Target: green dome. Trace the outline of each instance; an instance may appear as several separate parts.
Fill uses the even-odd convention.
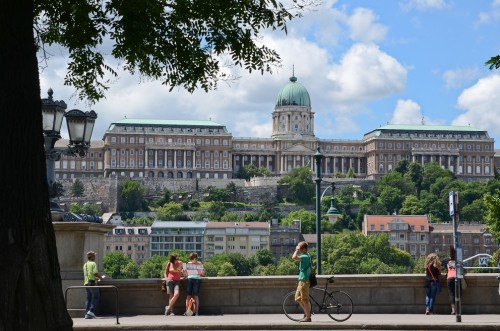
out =
[[[276,107],[283,106],[298,106],[311,107],[311,104],[309,94],[306,88],[301,84],[297,82],[297,77],[290,77],[290,82],[281,89],[276,99]]]

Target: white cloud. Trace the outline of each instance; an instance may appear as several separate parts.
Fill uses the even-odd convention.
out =
[[[401,2],[401,6],[404,10],[408,11],[413,10],[417,10],[421,11],[437,9],[442,9],[448,6],[445,0],[409,0],[402,3]]]
[[[356,44],[344,55],[340,63],[334,66],[327,77],[332,81],[331,92],[336,101],[344,103],[354,103],[371,101],[376,100],[395,93],[401,92],[405,86],[407,75],[407,70],[394,58],[380,50],[379,47],[373,44]]]
[[[479,12],[478,17],[477,24],[487,24],[495,22],[499,20],[500,20],[500,0],[494,0],[491,5],[491,9],[487,12]]]
[[[373,12],[372,10],[364,8],[356,8],[351,16],[347,18],[347,23],[350,28],[350,36],[354,41],[358,41],[366,43],[369,42],[378,42],[384,40],[387,33],[387,27],[381,24],[376,22],[378,18]]]
[[[500,78],[500,74],[494,74],[487,77],[480,79],[476,84],[469,88],[464,90],[458,98],[457,106],[466,111],[452,121],[453,125],[470,125],[480,129],[488,130],[491,136],[500,135],[500,109],[498,106],[500,103]]]
[[[460,88],[469,83],[479,78],[481,74],[479,68],[475,67],[469,68],[462,68],[453,70],[449,70],[443,73],[443,78],[445,82],[445,87],[450,89],[451,88]]]
[[[421,107],[417,103],[412,100],[408,99],[409,100],[404,100],[398,99],[393,115],[389,123],[396,124],[416,124],[421,123],[422,117]]]

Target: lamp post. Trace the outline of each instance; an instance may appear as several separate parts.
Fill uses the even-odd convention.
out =
[[[323,156],[320,151],[320,149],[318,146],[316,153],[315,152],[314,157],[316,164],[316,176],[315,180],[316,184],[316,225],[317,247],[317,274],[320,275],[321,273],[321,208],[320,199],[321,193],[320,195],[321,185],[321,163]]]
[[[42,100],[42,106],[43,128],[45,155],[46,159],[47,179],[50,194],[52,197],[55,181],[54,163],[61,158],[61,155],[69,155],[83,157],[85,156],[90,145],[91,136],[97,115],[93,110],[86,112],[76,109],[65,112],[67,106],[64,101],[53,101],[53,89],[48,89],[48,98]],[[55,149],[55,143],[61,138],[60,131],[64,116],[66,120],[70,142],[65,150]]]

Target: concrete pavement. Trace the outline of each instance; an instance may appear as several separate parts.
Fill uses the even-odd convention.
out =
[[[456,316],[452,315],[397,314],[358,314],[354,313],[349,320],[342,322],[337,322],[322,314],[312,316],[312,323],[300,323],[289,320],[284,314],[262,314],[194,316],[178,316],[150,315],[124,316],[119,318],[119,325],[116,324],[116,316],[107,316],[94,319],[74,318],[74,330],[200,330],[477,330],[500,331],[500,315],[461,315],[461,322],[456,322]]]

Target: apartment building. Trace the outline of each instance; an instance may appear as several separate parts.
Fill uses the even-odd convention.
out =
[[[365,215],[362,226],[362,233],[365,235],[374,235],[380,233],[389,233],[389,243],[399,248],[410,253],[414,259],[424,257],[430,252],[429,243],[429,221],[428,216],[424,215]]]
[[[205,247],[205,256],[208,260],[216,254],[225,253],[239,253],[246,257],[254,256],[260,249],[269,249],[270,231],[270,224],[267,222],[208,222],[206,226],[206,231],[204,247]]]
[[[158,255],[163,256],[168,256],[171,250],[180,250],[188,252],[196,252],[201,260],[205,258],[204,251],[204,239],[207,222],[177,221],[160,221],[156,220],[151,227],[150,252],[150,256]]]
[[[271,223],[270,232],[270,236],[271,240],[270,247],[271,252],[277,264],[282,257],[290,257],[294,250],[301,237],[301,220],[294,220],[291,226],[284,225],[280,225],[277,219],[273,219]]]
[[[243,166],[252,164],[258,167],[267,167],[274,176],[284,175],[294,168],[308,166],[315,172],[314,155],[318,147],[324,157],[321,163],[322,172],[324,177],[334,176],[338,173],[346,174],[351,168],[358,178],[375,179],[391,171],[402,160],[422,163],[437,162],[444,168],[448,169],[464,180],[488,180],[494,177],[495,157],[494,140],[490,138],[487,131],[467,126],[437,125],[408,125],[388,124],[368,132],[359,140],[321,139],[315,136],[314,114],[309,93],[305,87],[293,75],[277,94],[274,110],[271,117],[272,131],[269,138],[234,137],[225,125],[213,121],[191,120],[123,119],[110,124],[101,141],[92,141],[91,155],[87,158],[99,157],[94,160],[84,158],[81,165],[72,156],[64,156],[56,165],[56,178],[67,178],[116,174],[128,177],[169,178],[233,178]],[[64,146],[64,141],[59,141],[56,146]],[[91,167],[98,173],[88,173]]]
[[[105,235],[104,242],[105,255],[112,252],[120,252],[126,255],[134,261],[138,263],[142,263],[150,257],[149,248],[150,250],[150,241],[151,227],[145,226],[124,226],[118,225],[111,231]]]
[[[460,241],[462,249],[462,255],[464,259],[483,253],[492,254],[499,249],[498,241],[492,234],[487,231],[484,224],[465,224],[463,223],[458,225],[458,231],[460,235]],[[454,245],[453,230],[453,223],[446,223],[436,224],[434,223],[430,225],[430,234],[429,243],[430,252],[439,253],[443,252],[448,254],[450,245]]]

